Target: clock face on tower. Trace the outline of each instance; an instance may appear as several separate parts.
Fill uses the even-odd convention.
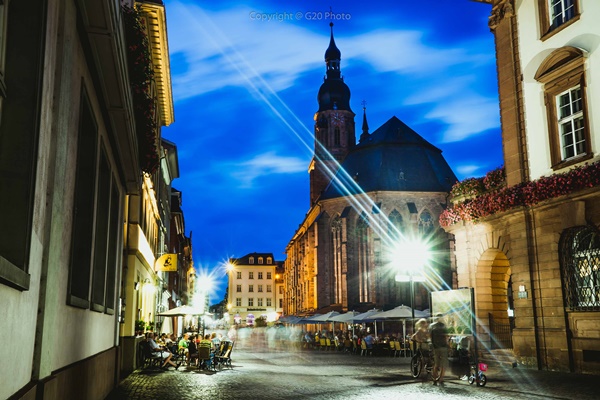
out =
[[[343,124],[344,122],[344,116],[342,113],[336,112],[332,114],[332,120],[333,124],[339,126]]]

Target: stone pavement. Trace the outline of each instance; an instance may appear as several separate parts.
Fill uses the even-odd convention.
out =
[[[486,387],[478,387],[458,378],[460,372],[454,367],[447,376],[445,387],[434,386],[429,382],[413,379],[409,373],[409,358],[379,357],[352,355],[336,352],[308,350],[294,351],[247,347],[233,350],[232,359],[232,368],[216,372],[211,372],[189,367],[180,367],[178,371],[138,370],[125,379],[107,400],[166,400],[209,399],[213,400],[246,399],[361,399],[396,399],[409,396],[415,399],[574,399],[583,400],[600,398],[600,377],[596,376],[541,371],[490,365],[487,374],[488,381]]]

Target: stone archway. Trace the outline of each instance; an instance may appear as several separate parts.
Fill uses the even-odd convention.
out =
[[[512,290],[510,286],[511,268],[507,257],[500,249],[488,249],[481,256],[477,265],[477,270],[475,291],[476,301],[476,312],[478,320],[480,341],[487,349],[502,348],[512,348],[511,328],[508,311],[509,307],[509,295]]]

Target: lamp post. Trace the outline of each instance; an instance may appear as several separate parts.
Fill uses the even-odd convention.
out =
[[[424,271],[430,259],[430,253],[429,246],[424,242],[418,239],[405,239],[397,244],[394,250],[394,260],[397,265],[398,272],[395,276],[395,281],[400,282],[410,282],[410,300],[412,323],[412,333],[414,333],[415,327],[415,314],[414,310],[415,294],[414,283],[426,281]]]

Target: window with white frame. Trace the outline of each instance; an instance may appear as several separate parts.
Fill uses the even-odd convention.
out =
[[[259,257],[258,260],[258,264],[263,264],[263,257]]]
[[[254,264],[254,257],[250,257],[249,260],[249,264]]]
[[[242,292],[242,285],[236,285],[236,292]]]
[[[249,279],[254,279],[254,273],[253,272],[249,272]]]
[[[576,8],[575,4],[576,0],[549,0],[550,6],[549,10],[550,12],[550,23],[552,28],[555,28],[565,23],[570,20],[575,16]]]
[[[242,275],[241,271],[237,271],[236,274],[236,279],[242,279]]]
[[[272,305],[272,299],[270,298],[266,298],[266,307],[271,307]]]
[[[258,285],[258,292],[263,292],[263,285]]]
[[[263,272],[258,272],[258,279],[263,279]]]
[[[543,85],[546,106],[551,162],[551,167],[555,170],[559,170],[568,166],[593,158],[586,106],[585,58],[582,50],[571,46],[567,46],[551,52],[540,65],[534,77],[539,82]]]
[[[273,263],[272,258],[273,257],[267,257],[267,264],[271,264]]]
[[[242,305],[242,299],[240,298],[236,298],[236,301],[235,302],[237,307],[241,307]]]
[[[262,307],[263,305],[263,298],[258,298],[257,301],[257,305],[258,307]]]
[[[272,292],[272,285],[267,285],[266,287],[266,291],[268,292]]]
[[[248,298],[248,307],[253,307],[254,305],[254,299],[252,298]]]
[[[566,91],[556,96],[556,100],[559,130],[561,139],[561,147],[562,159],[566,160],[586,153],[586,143],[583,110],[582,91],[579,85]]]
[[[266,279],[270,279],[268,280],[272,279],[272,274],[271,272],[267,272]]]
[[[253,292],[254,286],[253,285],[249,285],[249,290],[247,291],[252,292]]]
[[[540,22],[541,36],[542,40],[544,40],[572,23],[578,19],[580,14],[579,9],[578,0],[538,0],[538,5]]]

